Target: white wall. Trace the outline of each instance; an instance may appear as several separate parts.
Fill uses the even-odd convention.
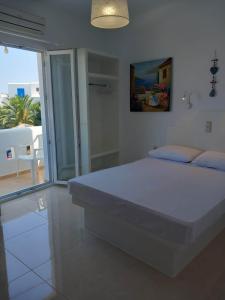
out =
[[[2,102],[8,101],[7,100],[8,95],[6,94],[0,93],[0,105],[2,105]]]
[[[25,92],[25,95],[27,95],[33,98],[34,101],[40,101],[40,95],[39,91],[36,91],[36,88],[40,89],[39,88],[39,83],[35,83],[36,82],[32,83],[8,83],[8,93],[9,97],[15,97],[13,96],[17,95],[17,89],[19,88],[23,88]]]
[[[34,147],[37,149],[42,146],[37,144],[38,140],[35,140],[36,138],[38,135],[42,135],[42,126],[36,126],[34,127],[20,128],[4,129],[0,130],[0,176],[3,176],[11,174],[16,173],[17,169],[17,161],[15,158],[16,153],[15,153],[17,146],[28,145],[33,145],[34,141],[35,141]],[[28,162],[20,161],[19,166],[19,170],[30,170],[30,163]],[[7,160],[6,151],[12,149],[13,157],[13,159]]]
[[[8,93],[9,97],[13,97],[17,95],[17,89],[19,88],[23,88],[25,92],[25,95],[29,95],[30,97],[31,93],[31,88],[30,84],[26,83],[8,83]]]
[[[224,15],[225,9],[225,1],[221,0],[202,0],[198,1],[190,0],[186,1],[182,0],[177,0],[161,6],[157,9],[147,11],[142,17],[121,32],[120,43],[123,43],[121,56],[123,61],[121,68],[121,124],[120,128],[121,136],[121,145],[122,153],[121,157],[123,162],[140,158],[146,156],[147,151],[154,145],[163,145],[166,141],[166,133],[169,126],[175,126],[182,123],[182,120],[194,122],[198,111],[225,111],[225,19]],[[163,113],[131,113],[129,110],[129,64],[142,61],[161,58],[174,57],[174,62],[172,108],[171,112]],[[214,54],[215,48],[218,54],[220,70],[218,76],[218,96],[213,99],[209,97],[210,85],[210,78],[209,69],[211,65],[210,61]],[[193,93],[193,109],[189,112],[183,103],[178,100],[183,94],[185,90]],[[204,133],[205,120],[201,122],[197,124],[201,124]]]

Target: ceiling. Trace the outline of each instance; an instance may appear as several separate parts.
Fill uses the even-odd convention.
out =
[[[1,3],[19,8],[20,6],[24,8],[25,7],[30,7],[33,5],[37,7],[39,5],[43,6],[45,5],[49,7],[57,8],[65,12],[72,14],[78,14],[83,17],[89,18],[90,14],[91,6],[91,0],[19,0],[21,1],[15,0],[0,0],[0,4]],[[129,10],[131,18],[134,18],[146,12],[146,10],[153,10],[166,4],[174,0],[128,0]]]
[[[31,1],[36,1],[51,2],[52,4],[60,6],[62,8],[70,10],[75,10],[85,14],[89,14],[90,13],[91,5],[91,0],[33,0]],[[129,10],[130,10],[130,14],[134,16],[137,15],[144,13],[146,10],[157,7],[169,2],[168,0],[128,0]]]

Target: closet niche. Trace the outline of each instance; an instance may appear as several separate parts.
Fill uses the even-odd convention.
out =
[[[118,128],[119,123],[118,112],[118,76],[119,64],[117,58],[93,52],[86,49],[78,49],[78,78],[80,119],[81,151],[81,174],[85,174],[94,171],[107,168],[118,165],[119,161]]]

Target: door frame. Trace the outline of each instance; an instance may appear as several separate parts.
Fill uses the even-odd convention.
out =
[[[48,110],[49,129],[50,139],[49,144],[52,154],[50,158],[51,159],[52,173],[52,179],[53,183],[58,184],[67,185],[67,181],[59,180],[57,178],[57,159],[56,146],[55,137],[56,139],[55,131],[53,98],[52,89],[51,69],[50,62],[50,57],[54,55],[66,55],[64,54],[70,55],[71,77],[72,89],[72,93],[73,123],[74,133],[75,163],[75,176],[79,176],[80,172],[80,161],[79,144],[80,146],[79,139],[80,141],[79,134],[79,121],[77,87],[77,71],[76,64],[77,66],[76,57],[76,49],[68,49],[66,50],[61,50],[45,51],[43,54],[43,65],[45,66],[46,86],[47,98],[46,96],[47,102]]]
[[[33,192],[47,188],[53,184],[52,169],[51,157],[50,152],[50,134],[49,119],[48,114],[49,116],[47,101],[47,86],[45,72],[45,67],[42,60],[40,65],[37,66],[41,68],[39,70],[38,68],[38,73],[41,72],[41,76],[39,75],[39,79],[40,81],[40,77],[42,82],[39,82],[39,86],[43,85],[42,86],[43,90],[43,100],[41,111],[42,109],[42,116],[44,113],[45,123],[44,125],[45,129],[45,140],[46,146],[47,152],[46,150],[45,156],[47,153],[48,181],[40,184],[33,185],[29,187],[18,190],[17,191],[0,196],[0,204]],[[13,44],[1,42],[0,46],[12,48],[34,52],[43,56],[45,52],[44,50],[35,48],[21,46]]]

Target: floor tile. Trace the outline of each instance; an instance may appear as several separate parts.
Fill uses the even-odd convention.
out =
[[[8,282],[10,282],[27,273],[31,270],[27,268],[27,267],[16,258],[7,251],[5,251],[6,263],[7,274]]]
[[[137,262],[136,260],[117,249],[100,240],[94,238],[91,240],[84,241],[81,244],[63,255],[56,256],[55,258],[35,269],[34,272],[36,273],[59,291],[70,299],[112,299],[112,293],[120,287],[114,284],[119,275],[125,279],[125,281],[133,267]]]
[[[32,212],[29,212],[19,217],[10,220],[8,219],[5,223],[4,221],[2,225],[3,227],[3,231],[4,239],[7,240],[35,228],[44,224],[48,221],[46,220],[40,216]]]
[[[11,265],[12,273],[10,271],[7,279],[7,272],[1,272],[0,279],[0,290],[7,300],[8,291],[5,287],[9,284],[10,295],[16,297],[17,300],[50,299],[58,299],[83,300],[176,300],[223,300],[225,293],[224,285],[225,279],[225,230],[196,258],[174,279],[169,278],[148,266],[107,243],[97,238],[84,228],[84,212],[82,208],[73,204],[67,188],[59,187],[52,187],[33,194],[11,202],[3,211],[2,221],[3,225],[8,221],[14,220],[31,213],[43,219],[47,223],[23,233],[6,241],[5,245],[11,256],[1,256],[1,266]],[[4,241],[0,238],[0,248]],[[32,272],[27,272],[28,268],[32,269]],[[21,208],[18,203],[21,201]],[[27,267],[23,268],[24,263]],[[12,228],[16,226],[16,222]]]
[[[34,204],[27,196],[25,197],[3,203],[0,207],[1,215],[1,220],[2,222],[6,222],[14,219],[24,215],[29,212],[35,211],[34,210]],[[31,206],[32,204],[32,208]]]
[[[50,259],[53,255],[53,250],[50,244],[51,244],[48,225],[47,224],[37,227],[39,228],[34,229],[9,240],[5,242],[6,249],[31,269],[36,267],[44,263]]]
[[[26,274],[11,282],[8,287],[10,300],[11,299],[17,297],[25,293],[34,288],[35,288],[44,283],[44,282],[42,279],[32,272],[30,272]]]
[[[47,219],[48,219],[48,215],[47,200],[48,199],[46,189],[44,193],[43,191],[27,195],[26,201],[24,204],[27,208],[30,211],[34,212],[43,217]]]
[[[98,246],[96,242],[88,240],[89,241],[84,241],[69,251],[65,252],[58,252],[54,258],[34,269],[34,272],[54,286],[56,289],[58,282],[61,286],[60,278],[57,275],[59,269],[63,268],[66,273],[62,276],[63,280],[68,280],[68,284],[70,282],[70,278],[72,279],[78,279],[78,282],[82,276],[87,273],[91,274],[96,273],[94,276],[97,276],[97,272],[102,272],[102,265],[99,264],[99,260],[103,261],[106,254],[103,249]],[[71,281],[73,286],[75,281]]]
[[[56,287],[54,278],[55,276],[54,267],[55,269],[55,264],[54,259],[52,259],[45,263],[34,269],[32,270],[39,276],[44,280],[51,284],[52,286]]]
[[[37,203],[41,198],[42,207],[46,208],[40,212],[44,218],[47,216],[49,225],[50,231],[54,236],[55,244],[55,248],[57,248],[57,251],[67,251],[74,247],[78,243],[84,239],[87,238],[86,231],[84,231],[84,223],[83,208],[80,207],[73,204],[67,188],[65,187],[61,187],[57,188],[49,188],[44,195],[39,193],[38,197],[34,197],[33,201]]]
[[[224,300],[225,298],[225,271],[216,282],[210,292],[209,295],[206,300]]]
[[[47,284],[45,283],[43,283],[38,286],[12,299],[15,300],[43,300],[47,299],[56,300],[65,300],[67,299],[63,296],[59,294],[51,287]]]

